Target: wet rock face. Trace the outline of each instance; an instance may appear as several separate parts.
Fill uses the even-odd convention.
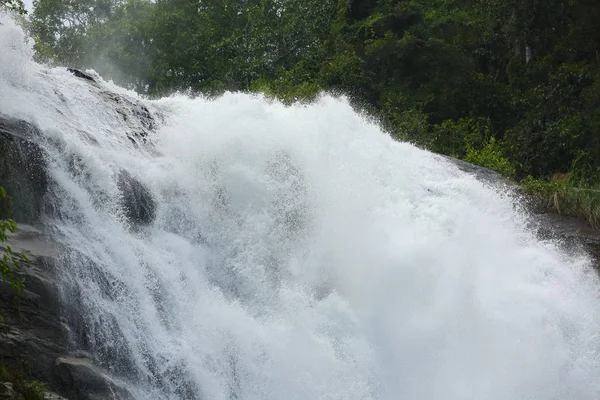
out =
[[[59,288],[56,257],[62,250],[51,238],[32,226],[20,225],[18,231],[10,236],[7,244],[12,246],[15,251],[30,251],[29,256],[31,263],[22,265],[17,274],[24,280],[25,289],[21,297],[17,296],[8,284],[0,284],[0,314],[5,319],[0,325],[0,364],[16,370],[26,370],[30,378],[46,383],[48,388],[62,396],[51,393],[46,397],[53,399],[84,400],[129,400],[133,398],[122,384],[112,377],[95,362],[91,354],[81,351],[70,352],[72,334],[65,317],[66,314],[78,312],[70,304],[62,304]],[[3,395],[10,396],[12,392],[10,385],[0,382],[0,400]],[[0,251],[4,248],[0,244]]]
[[[48,387],[68,400],[133,399],[128,391],[96,363],[91,355],[74,354],[70,350],[85,347],[85,343],[75,344],[72,320],[81,319],[76,303],[61,294],[59,255],[63,250],[44,234],[43,215],[53,214],[52,180],[47,172],[47,155],[40,144],[47,144],[43,135],[34,125],[0,114],[0,185],[6,189],[9,198],[0,201],[0,219],[11,217],[19,223],[20,229],[8,242],[16,251],[30,250],[31,265],[23,264],[17,274],[24,280],[25,289],[21,297],[15,294],[8,284],[0,283],[0,314],[5,319],[0,324],[0,364],[18,369],[26,366],[30,378],[46,383]],[[123,121],[127,136],[136,146],[145,146],[148,134],[156,127],[161,114],[150,110],[136,98],[107,90],[94,75],[75,70],[69,71],[84,81],[100,100],[112,104],[115,115]],[[147,187],[125,170],[117,176],[117,185],[120,192],[120,201],[124,215],[133,229],[152,223],[156,215],[156,203]],[[0,382],[0,398],[5,394],[11,397],[12,389],[9,383]],[[92,142],[96,139],[92,133],[82,132]]]
[[[43,151],[34,141],[40,135],[39,131],[33,126],[25,122],[12,120],[4,117],[0,114],[0,185],[4,187],[8,194],[8,198],[0,201],[0,218],[11,217],[19,222],[32,224],[36,223],[40,216],[48,185],[48,178],[45,169],[46,165]]]
[[[93,90],[97,92],[100,99],[106,103],[111,105],[114,111],[122,120],[123,124],[129,128],[127,136],[131,142],[137,145],[142,145],[147,143],[148,134],[157,127],[158,123],[162,120],[162,116],[157,112],[151,113],[149,109],[141,102],[136,98],[107,90],[97,82],[101,78],[71,67],[66,69],[75,76],[87,82]]]
[[[96,82],[96,80],[90,75],[85,73],[80,70],[72,68],[67,68],[67,70],[75,76],[79,78],[87,80],[92,82]]]
[[[14,387],[13,383],[9,382],[2,382],[0,385],[0,400],[10,400],[21,399],[24,397],[20,394],[18,394]],[[52,392],[47,392],[47,390],[44,394],[44,398],[47,400],[68,400]]]
[[[134,227],[138,227],[151,224],[154,220],[156,216],[156,204],[149,190],[140,182],[131,176],[127,171],[124,170],[119,173],[117,185],[121,194],[121,203],[124,213],[130,224]]]
[[[47,382],[54,387],[59,382],[55,378],[54,366],[56,358],[65,353],[67,346],[67,332],[62,320],[59,292],[54,270],[53,256],[57,250],[38,229],[22,224],[16,234],[12,235],[7,243],[17,251],[29,250],[30,265],[23,264],[17,274],[23,279],[25,287],[22,296],[17,296],[7,283],[0,284],[0,313],[5,320],[0,326],[0,363],[18,368],[25,366],[33,379]]]
[[[157,126],[155,119],[146,106],[135,100],[112,92],[103,92],[102,95],[106,102],[112,103],[115,111],[123,120],[124,124],[131,124],[132,130],[127,134],[129,139],[135,144],[143,144],[147,143],[147,135]]]
[[[589,223],[583,219],[562,215],[555,213],[543,212],[535,215],[535,224],[534,228],[542,238],[557,239],[563,242],[567,247],[574,248],[581,248],[591,255],[596,262],[596,266],[600,269],[600,231],[591,227]]]
[[[69,399],[86,400],[135,400],[124,386],[110,377],[106,371],[94,364],[90,357],[86,357],[84,352],[71,356],[58,358],[56,361],[56,367],[58,375],[62,383],[63,390]]]

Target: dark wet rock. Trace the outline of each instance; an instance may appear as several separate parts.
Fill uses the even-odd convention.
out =
[[[535,214],[533,227],[538,233],[543,238],[560,240],[569,247],[581,247],[596,259],[597,263],[600,267],[600,231],[594,228],[584,219],[546,212],[541,214]]]
[[[119,173],[117,185],[121,193],[121,205],[128,220],[133,226],[149,225],[153,222],[156,216],[156,204],[149,190],[140,182],[132,177],[127,171],[123,170]]]
[[[133,398],[121,383],[110,377],[108,373],[96,364],[92,355],[83,351],[69,352],[71,330],[67,323],[66,314],[78,312],[70,305],[62,304],[57,279],[57,257],[62,250],[60,246],[52,242],[47,235],[32,226],[20,225],[18,231],[11,235],[7,243],[16,251],[28,250],[31,263],[22,265],[17,274],[24,280],[25,289],[21,296],[17,296],[8,284],[0,283],[0,313],[5,320],[0,326],[0,364],[16,370],[26,371],[28,378],[44,382],[51,391],[46,398],[59,400],[65,398],[71,400],[128,400]],[[0,400],[3,394],[10,395],[12,387],[0,382]]]
[[[86,400],[133,400],[133,397],[123,385],[112,378],[109,375],[105,370],[95,364],[89,357],[85,357],[85,353],[79,353],[68,357],[61,357],[56,360],[56,369],[66,395],[69,399]]]
[[[127,134],[129,139],[135,144],[143,144],[147,143],[147,138],[149,133],[156,128],[157,124],[155,117],[146,106],[136,99],[112,92],[103,92],[102,95],[106,101],[113,104],[114,110],[120,117],[124,123],[131,126],[131,131]]]
[[[67,399],[53,392],[46,392],[45,395],[45,399],[48,400],[67,400]]]
[[[9,382],[2,382],[4,383],[0,383],[0,400],[10,400],[16,398],[17,395],[13,387],[13,384]]]
[[[21,222],[31,224],[36,223],[40,216],[48,185],[48,179],[45,168],[46,164],[43,150],[34,142],[40,135],[39,131],[32,125],[22,121],[13,120],[0,115],[0,185],[4,187],[8,194],[8,198],[0,201],[0,218],[11,217]]]
[[[96,82],[94,78],[90,75],[81,71],[81,70],[71,68],[67,68],[67,70],[75,76],[79,78],[87,80],[92,82]]]
[[[88,82],[92,91],[96,92],[100,100],[111,105],[114,111],[130,130],[126,136],[136,145],[146,144],[149,133],[157,127],[157,122],[162,120],[162,115],[156,111],[152,112],[138,99],[132,96],[107,90],[100,84],[94,76],[80,70],[71,68],[66,69],[75,76]]]
[[[17,296],[7,283],[0,284],[0,313],[5,320],[0,326],[0,364],[26,369],[32,379],[46,382],[53,388],[58,386],[54,366],[56,358],[65,353],[67,345],[67,330],[62,321],[58,287],[52,259],[57,249],[40,231],[30,226],[20,224],[20,229],[8,241],[15,251],[29,250],[30,265],[23,264],[17,274],[24,280],[25,288],[21,296]]]
[[[5,319],[0,325],[0,364],[26,369],[29,377],[46,383],[50,389],[70,400],[87,399],[99,400],[110,399],[130,399],[131,395],[114,379],[94,362],[90,355],[69,353],[69,347],[82,344],[76,342],[73,321],[83,321],[77,302],[63,294],[64,288],[59,289],[60,248],[39,230],[29,225],[42,226],[42,216],[52,212],[50,178],[46,170],[47,156],[39,143],[54,145],[50,137],[45,137],[33,124],[0,115],[0,185],[6,189],[9,199],[0,202],[0,219],[10,217],[21,223],[28,223],[10,238],[9,244],[16,250],[30,250],[31,265],[21,265],[18,275],[23,278],[25,289],[21,297],[17,296],[8,284],[0,283],[0,314]],[[155,129],[160,114],[150,110],[138,100],[125,94],[109,92],[94,77],[77,70],[69,70],[96,93],[100,101],[112,102],[114,111],[123,121],[128,130],[127,136],[137,145],[145,143],[151,130]],[[123,170],[117,178],[124,215],[134,228],[152,223],[156,215],[156,205],[149,189],[127,172]],[[97,142],[93,132],[80,132],[92,143]],[[10,386],[0,382],[0,393],[3,386],[10,394]],[[118,284],[117,278],[106,285]],[[122,372],[110,370],[116,375]]]

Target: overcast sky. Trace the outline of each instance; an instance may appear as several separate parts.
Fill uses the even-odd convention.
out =
[[[27,8],[27,9],[31,11],[32,9],[32,4],[33,0],[23,0],[24,3]]]

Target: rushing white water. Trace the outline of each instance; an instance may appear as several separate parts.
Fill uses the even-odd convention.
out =
[[[32,122],[44,132],[40,142],[47,153],[57,210],[46,223],[67,249],[61,260],[66,301],[77,302],[84,321],[86,345],[117,376],[122,378],[137,399],[309,399],[580,400],[600,398],[600,310],[597,279],[585,257],[564,254],[551,242],[540,242],[526,228],[526,220],[503,188],[490,188],[428,152],[394,141],[351,109],[346,101],[325,97],[313,105],[288,107],[254,96],[231,93],[213,101],[175,97],[152,102],[141,100],[161,122],[146,146],[135,145],[127,137],[140,121],[124,119],[100,94],[110,90],[136,99],[136,95],[102,82],[94,86],[62,69],[49,69],[33,62],[20,30],[5,18],[0,27],[0,113]],[[148,187],[157,204],[156,219],[150,226],[132,230],[124,217],[116,178],[122,169]]]

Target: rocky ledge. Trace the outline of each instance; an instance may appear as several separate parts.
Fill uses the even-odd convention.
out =
[[[17,273],[23,280],[25,288],[21,296],[17,296],[8,284],[0,283],[0,387],[0,399],[22,399],[23,395],[20,386],[24,382],[42,381],[49,391],[43,395],[48,399],[89,400],[128,400],[133,398],[117,378],[112,376],[97,363],[92,355],[76,348],[66,318],[76,318],[77,310],[68,309],[62,300],[58,278],[56,257],[61,251],[60,247],[40,230],[42,215],[52,213],[52,204],[47,198],[52,182],[46,171],[46,154],[40,144],[41,132],[30,123],[9,118],[0,114],[0,185],[4,187],[9,195],[7,199],[0,199],[0,219],[10,217],[19,222],[19,230],[0,246],[1,251],[9,245],[16,251],[29,251],[30,264],[23,263]],[[73,74],[94,86],[103,100],[113,103],[115,111],[129,128],[127,137],[137,145],[143,145],[149,131],[155,127],[155,117],[138,101],[123,95],[108,92],[96,84],[95,77],[73,70]],[[148,189],[125,170],[114,178],[122,198],[120,204],[132,230],[151,223],[155,217],[155,203]],[[17,376],[18,384],[5,380],[4,375]]]
[[[37,229],[29,225],[20,225],[18,231],[12,235],[4,246],[9,245],[16,251],[29,251],[30,264],[22,264],[18,274],[23,280],[25,288],[21,296],[17,296],[8,284],[0,284],[0,313],[4,319],[0,326],[0,365],[4,368],[20,371],[30,379],[46,383],[50,391],[47,398],[77,400],[128,400],[133,398],[128,391],[95,362],[92,355],[82,351],[74,351],[69,340],[69,329],[64,318],[64,309],[61,303],[56,271],[55,256],[60,249],[45,235]],[[0,399],[14,399],[12,384],[0,383]]]

